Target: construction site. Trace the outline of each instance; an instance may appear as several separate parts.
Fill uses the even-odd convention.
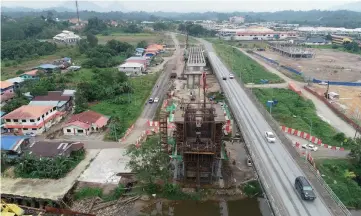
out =
[[[312,49],[308,49],[300,46],[296,46],[292,44],[288,43],[275,43],[269,42],[269,49],[274,52],[276,52],[283,56],[291,58],[313,58],[314,56]]]
[[[290,54],[282,55],[282,52],[276,51],[272,51],[275,49],[269,48],[264,51],[255,51],[256,53],[274,61],[278,62],[280,66],[285,66],[296,70],[302,73],[304,77],[313,78],[320,80],[338,81],[345,82],[356,82],[360,81],[361,65],[361,56],[356,54],[346,53],[348,52],[337,51],[330,49],[313,49],[313,58],[291,58],[287,56]]]

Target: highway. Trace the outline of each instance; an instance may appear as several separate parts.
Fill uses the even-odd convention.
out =
[[[261,180],[276,215],[288,216],[324,216],[333,215],[329,210],[327,206],[319,194],[315,191],[317,198],[314,202],[307,202],[302,200],[294,188],[294,182],[296,177],[301,176],[305,176],[303,172],[284,146],[279,140],[271,144],[266,141],[264,135],[266,131],[273,131],[271,127],[264,118],[258,109],[240,86],[236,79],[229,79],[230,72],[218,57],[213,49],[212,44],[204,40],[199,40],[204,44],[205,48],[208,53],[208,58],[232,109],[236,121],[241,130],[244,137]],[[222,80],[222,77],[227,77],[227,80]]]

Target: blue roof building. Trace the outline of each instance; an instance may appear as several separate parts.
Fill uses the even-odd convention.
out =
[[[23,136],[5,135],[1,137],[1,151],[9,152],[9,151],[13,152],[22,153],[22,152],[26,146],[27,145],[29,144],[29,137]]]

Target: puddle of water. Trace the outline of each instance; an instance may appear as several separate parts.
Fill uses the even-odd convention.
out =
[[[239,216],[240,214],[244,215],[261,216],[270,216],[271,212],[265,200],[261,198],[255,198],[253,199],[247,199],[224,201],[208,201],[204,202],[187,200],[189,201],[171,201],[163,202],[161,201],[140,212],[137,216],[187,216],[191,215],[204,216]]]

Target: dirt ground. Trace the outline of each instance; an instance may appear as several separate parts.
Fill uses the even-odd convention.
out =
[[[332,104],[339,109],[343,111],[344,111],[347,116],[360,122],[361,122],[361,88],[359,87],[334,86],[330,86],[329,89],[330,92],[335,92],[339,94],[339,99],[335,99]],[[323,95],[325,91],[326,93],[327,87],[328,86],[314,85],[311,88],[318,92],[318,94]]]
[[[266,57],[277,61],[281,64],[295,69],[304,73],[307,77],[311,77],[322,80],[339,81],[355,82],[361,80],[361,56],[344,52],[327,49],[314,49],[315,57],[311,59],[295,59],[289,58],[282,56],[276,52],[273,52],[269,50],[262,52],[256,52]]]
[[[97,35],[98,41],[99,39],[99,44],[104,44],[108,41],[112,40],[113,39],[118,40],[123,42],[127,42],[133,45],[135,45],[139,42],[144,40],[148,43],[158,43],[166,39],[169,41],[167,36],[164,36],[164,34],[158,33],[145,33],[131,34],[119,33],[115,33],[107,36],[99,35]]]

